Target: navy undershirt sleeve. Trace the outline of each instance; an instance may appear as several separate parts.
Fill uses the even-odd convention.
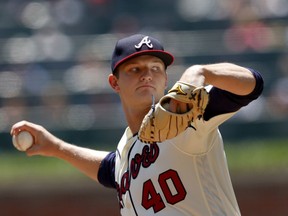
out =
[[[247,105],[252,101],[258,98],[262,92],[264,83],[263,79],[260,73],[252,69],[249,69],[253,74],[255,78],[256,82],[255,88],[254,89],[249,95],[241,96],[234,94],[224,90],[218,89],[220,88],[212,87],[212,88],[209,93],[209,102],[206,108],[204,115],[204,120],[208,121],[210,119],[215,116],[222,114],[234,112],[238,110],[242,107]]]
[[[263,90],[263,79],[261,75],[256,70],[250,69],[254,76],[256,80],[256,84],[254,90],[250,94],[245,96],[241,96],[222,90],[218,88],[214,87],[210,90],[209,95],[210,99],[205,111],[204,115],[204,119],[206,121],[215,116],[226,113],[234,112],[238,110],[242,107],[248,104],[259,97]],[[102,161],[99,168],[98,175],[98,182],[105,186],[112,188],[116,188],[115,179],[115,160],[116,156],[115,152],[110,152]]]
[[[116,156],[115,152],[110,152],[102,161],[99,168],[98,175],[98,179],[99,183],[106,187],[112,188],[116,188],[115,179],[115,156]]]

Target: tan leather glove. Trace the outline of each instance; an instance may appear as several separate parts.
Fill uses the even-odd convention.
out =
[[[152,104],[152,108],[144,118],[143,120],[138,134],[139,138],[142,142],[149,143],[162,142],[168,139],[174,138],[179,134],[186,130],[186,129],[196,118],[201,119],[203,116],[204,112],[209,100],[209,94],[203,86],[199,87],[194,86],[184,82],[179,81],[167,92],[169,93],[162,97],[159,102],[155,107]],[[172,99],[188,104],[188,107],[192,107],[186,112],[184,113],[175,113],[168,111],[169,103],[171,99]]]

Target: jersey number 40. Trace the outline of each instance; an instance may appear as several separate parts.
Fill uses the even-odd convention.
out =
[[[166,202],[173,205],[185,199],[187,193],[180,178],[178,174],[175,170],[170,169],[165,172],[159,175],[158,180],[159,185],[165,198]],[[147,211],[149,208],[153,208],[155,214],[156,213],[160,211],[165,208],[165,204],[163,199],[160,194],[156,190],[151,179],[150,179],[143,183],[142,204],[142,205]]]

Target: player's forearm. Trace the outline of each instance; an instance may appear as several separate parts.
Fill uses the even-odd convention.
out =
[[[39,155],[44,156],[55,157],[66,161],[75,167],[88,176],[97,181],[98,170],[101,162],[108,153],[103,151],[98,151],[69,144],[58,138],[49,132],[43,127],[34,123],[26,121],[20,121],[13,125],[11,129],[11,135],[17,135],[21,131],[28,131],[33,137],[33,143],[31,147],[25,151],[28,156]]]
[[[94,150],[73,145],[63,142],[62,141],[59,145],[59,149],[55,154],[54,156],[65,161],[69,163],[86,175],[96,181],[98,181],[97,177],[99,168],[101,162],[105,157],[108,153],[109,152]]]
[[[254,90],[256,81],[251,71],[243,67],[234,64],[228,63],[218,63],[220,64],[215,64],[201,65],[193,66],[187,69],[183,74],[180,80],[200,85],[201,84],[210,84],[221,89],[231,92],[238,95],[246,95],[250,93]]]

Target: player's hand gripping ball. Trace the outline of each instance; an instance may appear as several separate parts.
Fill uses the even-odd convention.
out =
[[[34,140],[32,135],[28,132],[26,131],[22,131],[17,135],[13,135],[12,140],[14,147],[20,151],[25,151],[30,148],[33,144]]]

